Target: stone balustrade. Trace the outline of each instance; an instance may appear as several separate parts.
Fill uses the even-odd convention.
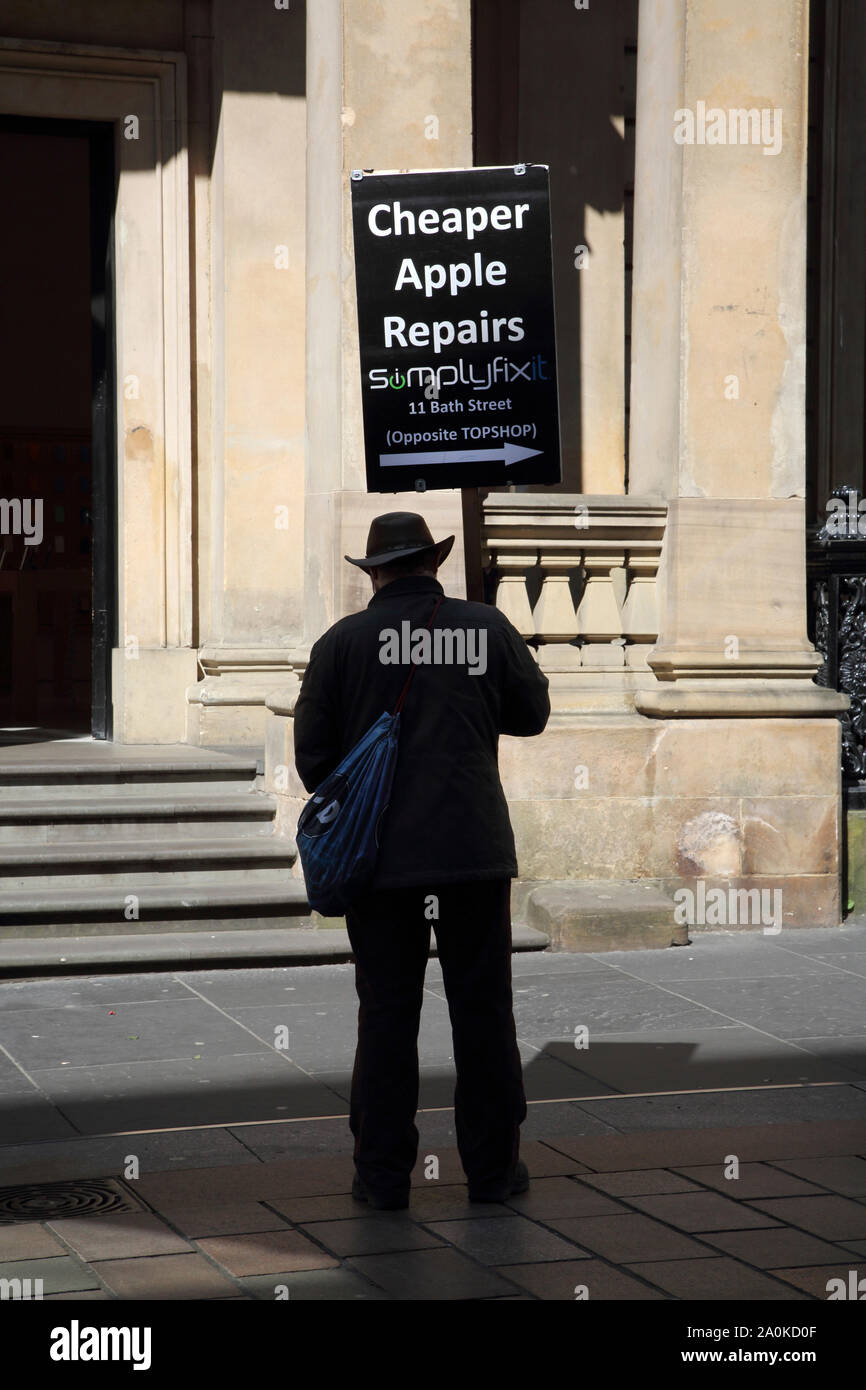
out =
[[[656,585],[666,518],[665,503],[647,497],[517,493],[490,493],[482,503],[482,559],[496,605],[537,649],[539,663],[550,679],[554,710],[633,710],[633,692],[656,684],[646,658],[658,635]]]

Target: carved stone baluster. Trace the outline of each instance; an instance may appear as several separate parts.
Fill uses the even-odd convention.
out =
[[[627,666],[647,669],[646,656],[658,636],[658,614],[656,581],[659,559],[658,555],[637,553],[629,556],[627,562],[627,572],[631,577],[621,615],[623,635],[630,639],[626,650]]]
[[[539,652],[539,662],[545,670],[570,670],[580,667],[580,649],[572,643],[578,632],[576,614],[569,579],[579,565],[579,557],[573,553],[558,555],[543,554],[541,564],[544,575],[541,593],[534,611],[537,632],[545,641]]]
[[[577,632],[587,640],[581,649],[582,666],[624,667],[625,662],[621,612],[616,589],[621,588],[624,577],[622,570],[623,553],[601,553],[588,551],[585,558],[586,586],[577,613]]]
[[[518,553],[497,551],[495,557],[496,567],[500,574],[495,601],[496,606],[525,638],[536,636],[536,627],[526,585],[526,573],[536,566],[537,552],[526,552]]]

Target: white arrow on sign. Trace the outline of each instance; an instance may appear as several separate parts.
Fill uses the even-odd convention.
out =
[[[380,466],[427,466],[441,464],[473,463],[504,460],[506,467],[530,457],[540,454],[541,451],[506,442],[498,447],[483,449],[462,449],[446,451],[439,451],[380,454],[379,459]]]

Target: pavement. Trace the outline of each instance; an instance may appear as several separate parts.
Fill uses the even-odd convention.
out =
[[[429,962],[421,1030],[420,1150],[408,1212],[374,1212],[350,1198],[353,1167],[347,1117],[356,1014],[352,965],[190,969],[7,980],[0,987],[0,1280],[40,1279],[45,1300],[594,1300],[826,1301],[830,1279],[866,1278],[866,922],[833,929],[695,933],[690,946],[588,955],[531,952],[513,955],[515,1013],[528,1101],[522,1148],[532,1179],[530,1191],[498,1205],[469,1205],[455,1144],[450,1028],[438,960]]]

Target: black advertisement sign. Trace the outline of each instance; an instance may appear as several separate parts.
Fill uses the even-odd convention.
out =
[[[548,175],[547,167],[533,164],[464,170],[383,174],[353,172],[351,185],[368,492],[379,492],[534,483],[553,484],[561,480]]]

